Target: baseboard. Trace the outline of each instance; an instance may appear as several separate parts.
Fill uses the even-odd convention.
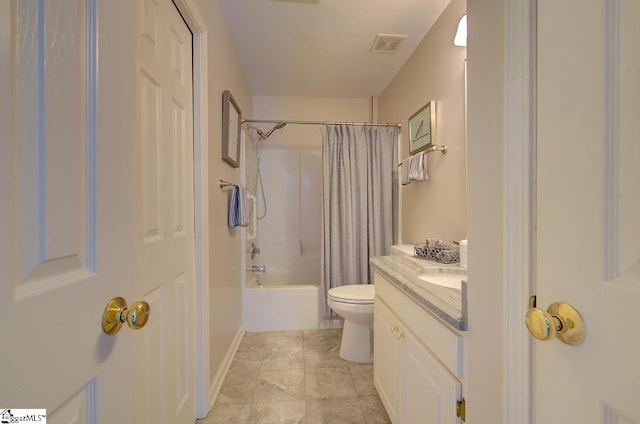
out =
[[[245,332],[243,324],[241,325],[238,330],[219,370],[211,382],[209,397],[209,410],[212,409],[216,401],[225,378],[235,355]]]

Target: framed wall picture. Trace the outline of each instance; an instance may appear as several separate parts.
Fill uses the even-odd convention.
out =
[[[223,94],[222,123],[222,159],[228,163],[234,168],[238,168],[240,163],[240,138],[242,118],[241,111],[235,100],[229,91],[225,90]]]
[[[436,142],[436,104],[435,100],[430,101],[409,118],[409,124],[408,128],[409,134],[409,151],[411,155],[426,149]]]

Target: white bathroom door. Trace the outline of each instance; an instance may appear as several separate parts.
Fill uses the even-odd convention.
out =
[[[87,423],[132,422],[132,340],[140,335],[126,328],[114,336],[106,336],[101,328],[102,312],[108,301],[116,295],[132,300],[132,230],[131,149],[133,108],[125,95],[132,87],[131,29],[121,24],[133,15],[119,3],[93,0],[66,0],[48,1],[22,0],[0,2],[0,341],[0,411],[21,421],[18,409],[46,409],[48,423]]]
[[[136,1],[137,11],[135,42],[137,50],[135,71],[136,85],[136,130],[134,140],[134,228],[135,298],[147,301],[151,307],[151,319],[143,336],[135,339],[134,411],[136,423],[192,424],[196,417],[194,278],[195,269],[193,157],[192,35],[171,0]]]
[[[538,308],[546,309],[552,302],[568,302],[583,316],[586,331],[584,340],[579,346],[569,346],[556,339],[534,343],[534,422],[538,424],[565,423],[595,424],[599,423],[640,424],[640,322],[638,313],[640,301],[640,118],[640,3],[636,0],[538,0],[537,99],[537,178],[536,291]]]

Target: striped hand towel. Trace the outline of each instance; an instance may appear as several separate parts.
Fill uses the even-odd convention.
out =
[[[228,227],[235,227],[240,226],[244,227],[248,226],[248,220],[245,189],[239,185],[235,185],[230,197],[228,216]]]

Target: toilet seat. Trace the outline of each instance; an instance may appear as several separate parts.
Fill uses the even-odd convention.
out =
[[[334,301],[339,302],[353,304],[373,304],[375,293],[375,286],[372,284],[357,284],[353,285],[346,285],[329,289],[328,294],[328,298]]]

